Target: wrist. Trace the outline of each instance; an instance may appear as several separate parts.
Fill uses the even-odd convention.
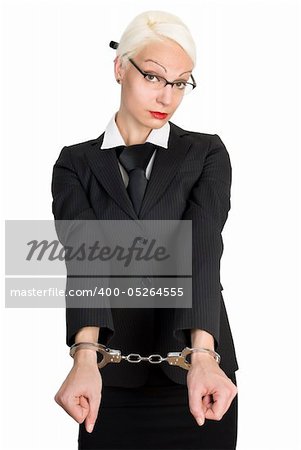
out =
[[[97,364],[97,351],[93,349],[81,348],[76,351],[73,357],[74,359],[74,364],[84,364],[93,363]]]
[[[204,330],[198,329],[191,329],[191,347],[204,347],[211,350],[215,350],[214,338],[211,334]]]
[[[205,362],[209,360],[205,358],[210,358],[214,360],[217,364],[220,364],[220,360],[221,358],[219,354],[214,350],[211,349],[213,348],[197,347],[194,347],[190,348],[191,352],[190,356],[191,358],[191,364],[199,363],[200,362]]]
[[[95,342],[75,342],[70,348],[69,354],[74,358],[74,360],[75,364],[84,363],[84,364],[91,363],[96,363],[97,365],[97,356],[99,344]]]
[[[191,357],[191,365],[194,365],[200,363],[205,363],[215,361],[216,363],[216,361],[213,356],[208,353],[202,352],[194,352],[190,355]]]

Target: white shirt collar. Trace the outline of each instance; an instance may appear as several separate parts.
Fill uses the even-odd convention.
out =
[[[116,111],[108,123],[106,127],[103,141],[100,149],[105,149],[115,147],[121,145],[126,145],[120,132],[115,121],[115,117],[117,113]],[[168,149],[168,142],[170,131],[170,125],[167,121],[161,128],[157,129],[152,129],[146,141],[165,148]]]

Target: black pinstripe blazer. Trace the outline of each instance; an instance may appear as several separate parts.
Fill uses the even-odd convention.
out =
[[[195,328],[203,329],[214,335],[215,349],[221,356],[220,368],[229,374],[238,370],[234,344],[222,293],[223,288],[220,282],[220,260],[223,250],[222,231],[230,209],[230,193],[232,177],[232,170],[228,152],[219,135],[187,131],[170,122],[168,149],[158,147],[139,217],[136,214],[125,187],[119,168],[116,152],[99,150],[105,133],[95,139],[64,147],[54,165],[51,186],[53,199],[52,210],[55,220],[129,220],[133,219],[154,220],[192,220],[192,308],[66,308],[66,344],[71,347],[78,329],[85,326],[100,326],[99,342],[112,348],[121,350],[123,355],[134,352],[144,356],[158,353],[164,356],[171,351],[180,351],[186,346],[191,346],[190,329]],[[110,363],[101,369],[103,384],[107,386],[135,387],[143,385],[147,379],[150,363],[143,361],[136,365],[122,360],[119,364]],[[186,384],[187,371],[164,361],[157,365],[173,381],[180,384]]]

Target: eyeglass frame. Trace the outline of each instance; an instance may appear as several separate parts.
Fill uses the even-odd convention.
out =
[[[137,70],[142,74],[144,78],[148,75],[150,75],[161,78],[161,79],[165,80],[165,88],[167,85],[171,85],[173,89],[173,87],[178,81],[172,81],[174,82],[168,81],[164,76],[152,74],[148,72],[145,72],[141,69],[139,67],[133,60],[132,58],[128,58],[128,59]],[[190,75],[192,79],[193,83],[188,82],[184,81],[182,82],[192,86],[192,91],[197,86],[196,82],[192,74],[192,72]],[[183,89],[184,94],[185,93],[185,89]],[[178,90],[181,91],[181,90],[182,89]]]

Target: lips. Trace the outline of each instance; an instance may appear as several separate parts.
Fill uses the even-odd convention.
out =
[[[151,115],[155,118],[157,119],[161,119],[161,120],[166,118],[168,115],[167,113],[163,113],[156,111],[150,111]]]

